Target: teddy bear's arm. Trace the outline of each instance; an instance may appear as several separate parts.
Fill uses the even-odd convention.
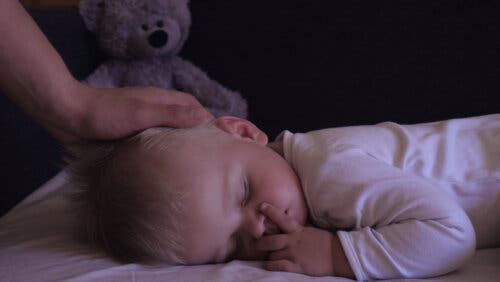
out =
[[[247,103],[238,92],[230,90],[226,88],[217,82],[209,78],[207,74],[190,62],[182,59],[178,57],[174,57],[172,63],[173,85],[175,89],[189,93],[196,97],[200,102],[203,105],[215,116],[229,115],[246,118],[247,114]]]
[[[84,82],[93,87],[98,88],[114,88],[119,87],[119,83],[117,77],[114,65],[108,62],[106,62],[93,71],[83,82]]]

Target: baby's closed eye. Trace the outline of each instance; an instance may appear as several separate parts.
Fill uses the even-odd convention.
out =
[[[243,193],[241,202],[241,206],[243,207],[248,203],[250,196],[250,191],[248,182],[245,178],[243,188]]]

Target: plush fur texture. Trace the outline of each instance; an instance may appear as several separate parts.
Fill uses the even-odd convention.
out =
[[[95,33],[100,47],[111,57],[86,78],[85,82],[92,86],[102,88],[108,88],[132,86],[154,86],[182,91],[194,95],[214,116],[230,115],[247,118],[247,103],[239,93],[228,89],[208,77],[206,73],[188,61],[177,56],[187,38],[191,21],[191,16],[188,5],[189,0],[81,0],[79,6],[80,13],[84,20],[86,26],[91,32]]]

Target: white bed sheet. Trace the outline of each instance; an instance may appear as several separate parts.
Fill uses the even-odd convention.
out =
[[[67,174],[63,171],[30,195],[0,220],[0,281],[132,281],[293,281],[352,281],[348,279],[333,277],[310,277],[298,274],[266,271],[261,268],[258,262],[235,261],[224,264],[193,266],[174,266],[152,267],[135,264],[119,264],[97,251],[89,249],[75,241],[73,232],[75,222],[71,214],[71,204],[64,196],[64,192],[72,188],[67,183]],[[500,248],[480,250],[468,264],[458,271],[440,277],[424,280],[429,281],[500,281]],[[407,281],[423,281],[421,280],[403,280]]]

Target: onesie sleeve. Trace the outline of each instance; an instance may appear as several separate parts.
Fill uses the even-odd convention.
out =
[[[475,234],[471,223],[466,214],[453,198],[438,188],[429,180],[412,174],[361,153],[349,151],[339,154],[335,159],[330,159],[323,165],[329,169],[322,169],[317,177],[319,187],[309,197],[315,206],[312,210],[313,216],[325,225],[332,227],[341,227],[344,231],[337,232],[346,255],[357,279],[362,280],[401,278],[422,278],[440,275],[457,269],[473,254],[475,247]],[[335,192],[333,196],[324,197],[326,190],[331,191],[333,186]]]

